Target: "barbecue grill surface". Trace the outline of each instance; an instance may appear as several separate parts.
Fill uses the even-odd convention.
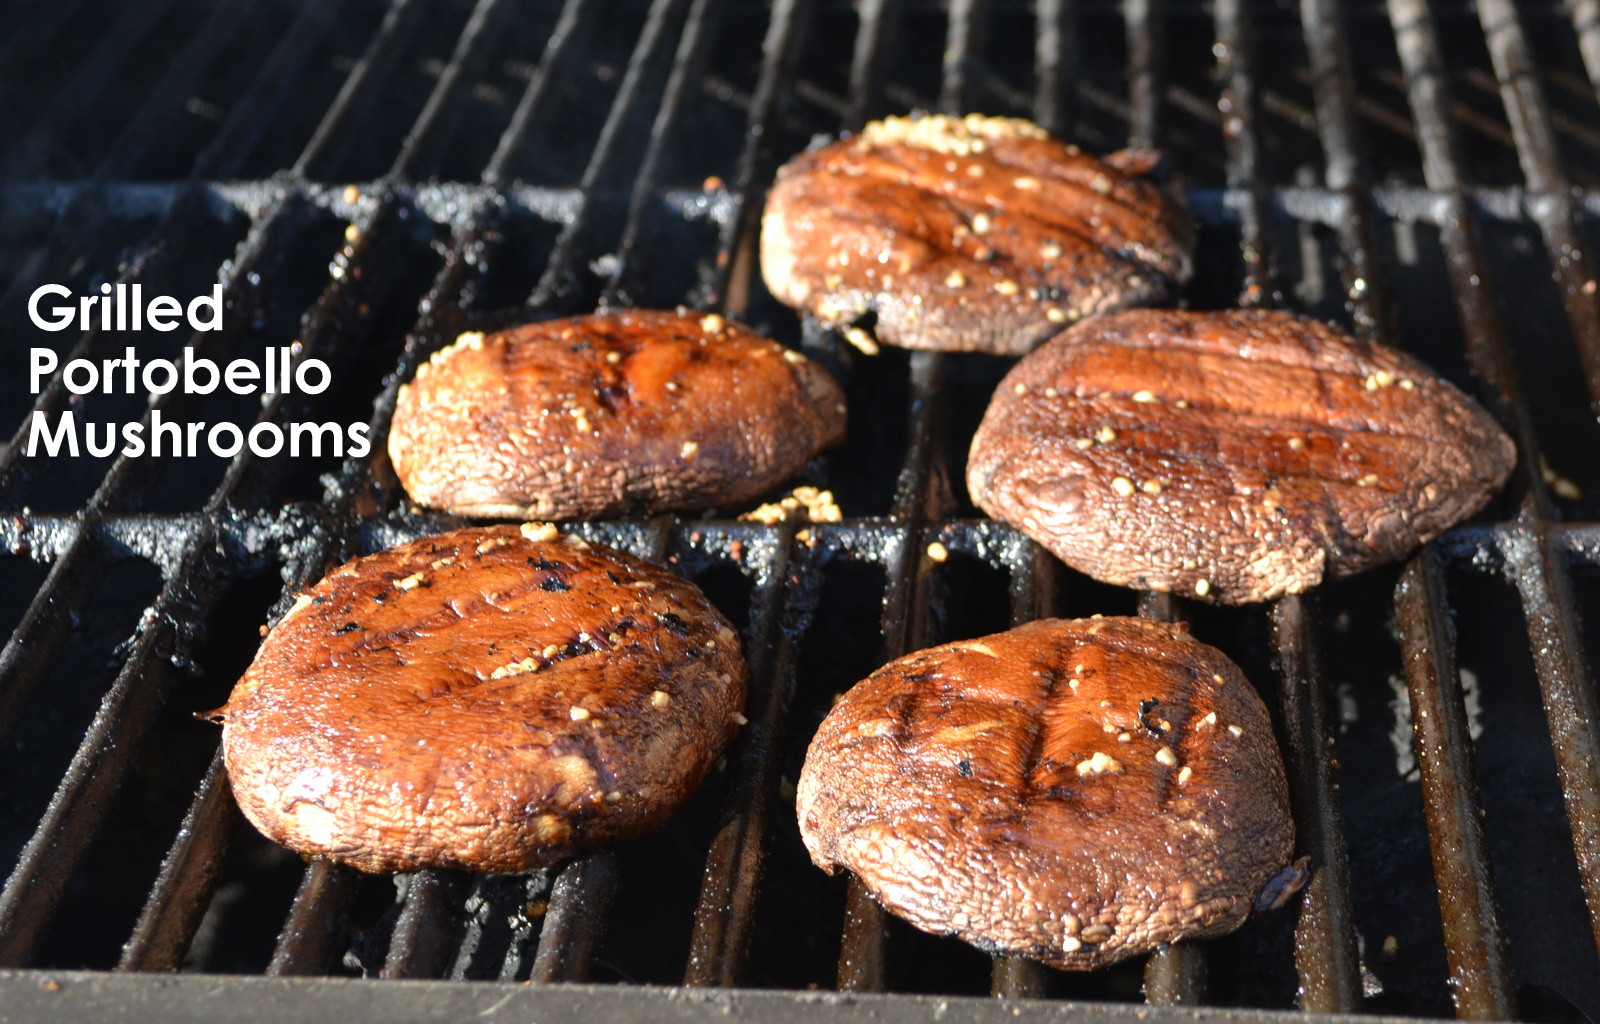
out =
[[[0,460],[0,960],[0,1018],[76,1013],[176,1019],[238,1009],[264,1018],[393,1019],[406,1014],[844,1019],[854,1014],[1012,1019],[1010,1003],[950,996],[1041,997],[1022,1014],[1119,1020],[1140,1001],[1291,1012],[1600,1021],[1600,718],[1591,666],[1600,651],[1600,303],[1592,254],[1600,198],[1600,2],[1188,0],[547,0],[105,2],[6,5],[0,49],[0,325],[6,331],[0,417],[16,433]],[[850,437],[798,481],[832,488],[844,521],[764,525],[715,514],[575,525],[577,532],[660,560],[697,581],[742,632],[751,667],[750,726],[691,802],[665,829],[523,879],[432,872],[373,878],[283,852],[241,822],[220,767],[217,730],[192,714],[219,705],[295,592],[344,559],[461,523],[408,507],[381,452],[396,387],[460,331],[585,312],[599,305],[691,306],[735,317],[823,361],[847,388]],[[1156,144],[1172,154],[1201,227],[1192,309],[1263,304],[1317,315],[1416,354],[1484,402],[1519,443],[1520,469],[1504,496],[1407,562],[1264,607],[1224,609],[1097,585],[976,512],[960,485],[967,443],[1008,360],[890,351],[871,359],[772,300],[753,262],[763,191],[784,158],[871,117],[916,109],[1028,116],[1093,151]],[[807,861],[793,816],[793,787],[808,739],[838,693],[898,653],[1040,617],[1135,613],[1184,620],[1246,669],[1273,713],[1314,878],[1302,902],[1219,940],[1181,945],[1101,973],[1068,976],[913,931]],[[134,422],[154,407],[165,419],[371,422],[368,458],[27,458],[31,413]],[[187,343],[218,361],[290,346],[333,367],[333,388],[275,399],[27,392],[28,346],[99,358],[171,356]],[[224,332],[40,332],[27,323],[27,296],[45,281],[85,293],[119,280],[185,298],[224,285]],[[374,980],[161,984],[146,972],[440,979],[414,990]],[[771,990],[690,998],[651,985]],[[597,982],[501,991],[493,982]],[[852,1003],[810,990],[888,994]]]

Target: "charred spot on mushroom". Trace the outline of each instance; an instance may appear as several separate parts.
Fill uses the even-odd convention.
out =
[[[1139,701],[1138,715],[1139,721],[1149,737],[1156,739],[1161,739],[1165,737],[1170,724],[1163,724],[1162,719],[1152,722],[1149,716],[1156,709],[1160,707],[1161,701],[1156,698],[1147,698]]]

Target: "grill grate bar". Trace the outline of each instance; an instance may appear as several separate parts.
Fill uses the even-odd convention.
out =
[[[698,92],[701,77],[727,6],[727,0],[694,0],[668,77],[664,95],[649,133],[649,142],[635,177],[623,233],[617,249],[616,267],[604,291],[601,304],[608,307],[632,305],[641,263],[648,255],[645,227],[646,214],[655,199],[656,183],[684,107],[694,93]]]
[[[1299,845],[1311,856],[1312,876],[1306,887],[1295,937],[1296,964],[1300,974],[1300,1009],[1313,1012],[1350,1012],[1360,1007],[1362,992],[1351,917],[1349,874],[1335,778],[1329,755],[1331,749],[1326,684],[1320,666],[1314,627],[1314,599],[1290,595],[1273,603],[1271,615],[1281,692],[1281,715],[1287,742],[1284,752]]]
[[[82,607],[101,571],[109,562],[110,554],[96,531],[73,525],[69,542],[57,558],[28,608],[23,621],[0,653],[0,743],[10,737],[28,699],[43,676],[48,655],[59,648],[67,632],[69,617],[61,612],[60,607]]]
[[[1310,853],[1312,870],[1295,936],[1296,961],[1301,981],[1300,1005],[1303,1010],[1336,1012],[1358,1010],[1362,994],[1354,932],[1343,821],[1331,759],[1334,741],[1328,709],[1330,694],[1320,667],[1314,597],[1285,597],[1273,604],[1272,616],[1291,795],[1301,846]],[[1345,290],[1358,334],[1381,339],[1392,336],[1387,287],[1377,252],[1370,189],[1360,157],[1353,96],[1354,80],[1343,13],[1329,0],[1301,0],[1301,20],[1310,61],[1327,187],[1344,193],[1345,214],[1337,225]]]
[[[1595,734],[1600,712],[1596,705],[1594,681],[1586,660],[1564,553],[1559,541],[1541,524],[1526,532],[1511,533],[1502,545],[1520,596],[1572,834],[1576,859],[1596,944],[1600,948],[1600,738]]]
[[[1540,200],[1534,210],[1556,276],[1594,409],[1600,413],[1600,303],[1594,293],[1594,269],[1577,226],[1571,201],[1571,184],[1563,167],[1550,112],[1516,6],[1507,0],[1474,0],[1528,187]]]
[[[290,171],[291,176],[299,180],[331,173],[341,163],[355,134],[354,124],[364,120],[411,37],[419,27],[425,5],[424,0],[393,0],[383,20],[362,56],[346,77],[340,89]]]
[[[1472,769],[1471,741],[1460,726],[1461,698],[1445,608],[1443,583],[1433,553],[1426,551],[1412,559],[1401,579],[1396,601],[1406,661],[1408,691],[1446,947],[1458,1016],[1470,1018],[1508,1018],[1513,1005],[1490,871],[1482,841],[1479,804]],[[1452,108],[1432,11],[1425,1],[1391,0],[1389,7],[1430,187],[1449,193],[1450,207],[1440,226],[1454,292],[1473,369],[1498,392],[1493,406],[1517,437],[1523,468],[1539,461],[1538,442],[1526,403],[1520,399],[1498,314],[1486,295],[1493,294],[1472,210],[1461,194],[1458,146],[1449,112]],[[1524,472],[1535,505],[1548,507],[1544,481],[1534,472]]]
[[[1509,1020],[1514,1012],[1513,992],[1498,923],[1490,868],[1484,844],[1465,709],[1461,695],[1442,575],[1432,547],[1411,558],[1396,589],[1396,602],[1417,759],[1420,772],[1454,1001],[1460,1019]]]
[[[459,122],[458,111],[468,92],[467,86],[478,74],[501,35],[499,30],[513,5],[507,0],[478,0],[457,41],[456,47],[402,145],[387,177],[391,180],[424,176],[435,167]]]
[[[293,900],[289,915],[276,943],[273,955],[265,973],[270,976],[306,976],[324,974],[342,952],[350,908],[354,901],[362,876],[353,869],[324,860],[315,860],[308,868]]]
[[[1520,596],[1592,926],[1600,945],[1600,767],[1592,679],[1584,658],[1581,634],[1558,536],[1552,530],[1549,487],[1536,467],[1543,465],[1529,407],[1517,378],[1514,361],[1495,306],[1486,298],[1491,284],[1470,206],[1460,198],[1459,159],[1453,126],[1443,113],[1451,107],[1431,11],[1423,4],[1393,0],[1391,8],[1418,122],[1429,126],[1420,134],[1429,186],[1449,191],[1452,201],[1441,227],[1449,258],[1451,280],[1474,368],[1496,390],[1496,409],[1510,424],[1519,446],[1519,474],[1526,488],[1519,520],[1523,529],[1504,538],[1502,546]]]
[[[1036,86],[1032,120],[1058,137],[1069,138],[1073,134],[1080,58],[1077,19],[1077,0],[1038,0],[1036,14],[1035,78]]]
[[[1578,37],[1579,50],[1592,86],[1600,96],[1600,0],[1564,0],[1572,21],[1574,30]]]
[[[179,968],[201,921],[220,872],[222,861],[240,820],[219,748],[164,862],[132,934],[124,946],[117,971],[175,971]]]
[[[170,7],[173,0],[152,0],[152,3],[130,5],[123,8],[116,22],[102,37],[92,53],[80,66],[80,73],[72,76],[33,125],[28,137],[35,140],[55,138],[79,124],[100,101],[129,61]],[[38,153],[25,151],[15,156],[35,166],[43,159]]]
[[[654,0],[618,91],[580,181],[579,206],[553,245],[546,268],[527,305],[538,308],[575,304],[583,291],[580,275],[593,241],[598,204],[610,205],[612,200],[602,191],[611,186],[627,156],[631,154],[633,130],[644,117],[658,81],[666,70],[673,33],[682,20],[689,0]]]
[[[1014,547],[1004,560],[1011,568],[1009,583],[1010,619],[1012,627],[1036,620],[1055,616],[1055,591],[1058,574],[1054,557],[1035,541],[1018,535]],[[1019,956],[995,956],[991,971],[991,995],[1003,998],[1040,998],[1046,996],[1050,971],[1038,961]]]
[[[746,123],[746,141],[738,162],[738,175],[733,193],[733,210],[723,224],[712,282],[708,292],[709,302],[740,318],[748,309],[751,278],[755,277],[761,205],[754,200],[763,194],[773,168],[778,105],[782,97],[791,90],[814,6],[814,0],[775,0],[767,34],[763,42],[763,64]]]
[[[722,823],[709,850],[691,938],[685,984],[733,986],[739,982],[752,929],[752,916],[778,788],[778,759],[781,754],[785,722],[795,686],[799,635],[808,623],[808,611],[821,587],[814,539],[798,540],[795,522],[787,519],[776,531],[769,562],[755,571],[760,603],[751,619],[745,648],[750,682],[748,705],[750,722],[729,754],[731,787]]]
[[[312,3],[304,6],[280,39],[246,91],[233,106],[223,126],[196,159],[192,175],[196,178],[228,179],[234,176],[298,84],[313,50],[333,26],[336,4]]]
[[[428,869],[413,872],[407,880],[405,900],[395,926],[381,976],[387,978],[435,978],[443,976],[451,961],[453,952],[451,940],[454,935],[469,886],[469,877],[460,872]]]
[[[601,0],[567,0],[547,42],[538,65],[526,86],[512,117],[482,175],[485,184],[496,185],[507,179],[507,170],[527,158],[526,145],[535,128],[541,126],[554,93],[552,85],[564,78],[578,55],[582,53],[592,31]]]
[[[561,871],[553,886],[529,980],[538,983],[585,981],[599,945],[602,922],[618,885],[615,853],[602,849],[577,858]]]
[[[1325,161],[1324,182],[1329,189],[1342,194],[1344,210],[1334,223],[1339,236],[1344,284],[1358,333],[1371,337],[1393,337],[1389,322],[1391,305],[1378,255],[1370,186],[1360,159],[1353,94],[1354,80],[1342,11],[1330,0],[1300,0],[1305,42],[1311,65],[1311,86],[1315,96],[1317,126]]]
[[[1166,33],[1166,0],[1121,0],[1124,18],[1128,54],[1129,126],[1128,144],[1132,147],[1148,148],[1157,146],[1162,135],[1162,109],[1166,85],[1165,63]]]
[[[1268,192],[1262,171],[1255,79],[1256,44],[1252,0],[1216,0],[1214,15],[1217,65],[1222,84],[1219,106],[1222,116],[1227,183],[1230,189],[1243,191],[1244,201],[1239,207],[1243,285],[1238,304],[1245,307],[1278,303],[1268,231],[1269,221]]]
[[[95,169],[94,178],[107,180],[129,175],[137,168],[144,157],[157,143],[159,134],[179,122],[177,114],[194,91],[197,84],[235,34],[241,30],[256,0],[223,0],[215,6],[182,52],[174,57],[170,70],[160,84],[149,96]]]
[[[204,544],[214,532],[204,523],[191,534],[190,554],[176,584],[169,583],[153,608],[153,620],[139,635],[134,649],[105,697],[49,806],[0,894],[0,964],[19,967],[27,962],[74,868],[93,840],[121,778],[137,753],[137,741],[155,714],[177,668],[173,664],[176,622],[191,622],[199,609],[212,603],[220,589],[215,559],[207,557]]]
[[[900,23],[905,0],[860,0],[860,19],[853,52],[849,85],[849,116],[843,127],[845,131],[856,131],[883,111],[890,68],[898,45]]]
[[[940,105],[947,114],[964,114],[972,103],[971,84],[982,76],[981,55],[986,43],[989,0],[949,0],[949,26],[942,64]]]

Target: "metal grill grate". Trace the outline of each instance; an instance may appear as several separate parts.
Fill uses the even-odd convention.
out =
[[[399,383],[459,330],[616,304],[690,304],[761,324],[835,369],[851,393],[852,439],[814,476],[837,489],[849,519],[806,527],[672,517],[577,527],[693,576],[745,627],[751,722],[718,775],[664,832],[518,880],[424,871],[387,883],[320,861],[301,866],[240,825],[210,729],[183,716],[218,702],[255,647],[254,625],[342,558],[457,524],[405,509],[386,459],[30,460],[26,421],[0,456],[0,583],[15,583],[14,631],[0,653],[6,856],[16,858],[0,898],[0,966],[230,971],[547,982],[588,979],[955,993],[1532,1019],[1600,1019],[1600,720],[1581,613],[1600,614],[1600,525],[1545,460],[1594,493],[1600,486],[1600,309],[1589,250],[1600,202],[1586,158],[1600,155],[1600,3],[1520,8],[1506,0],[1369,4],[1055,0],[873,0],[464,2],[104,4],[90,0],[24,11],[0,53],[18,144],[0,160],[0,324],[24,325],[26,297],[43,281],[225,289],[228,330],[138,343],[193,346],[210,359],[285,344],[332,363],[341,387],[246,408],[172,393],[141,407],[0,381],[4,413],[258,421],[368,417],[379,453]],[[1089,146],[1164,145],[1188,171],[1203,237],[1192,305],[1286,305],[1345,319],[1361,334],[1415,351],[1476,388],[1519,443],[1518,481],[1482,524],[1457,528],[1402,566],[1259,609],[1225,611],[1093,585],[1009,529],[979,519],[951,482],[1000,360],[904,352],[865,362],[830,334],[776,306],[760,285],[754,246],[765,183],[809,137],[912,106],[1022,114]],[[1051,614],[1127,613],[1184,619],[1247,667],[1276,716],[1312,881],[1299,912],[1251,923],[1238,937],[1165,949],[1129,968],[1076,979],[925,936],[888,919],[855,882],[823,880],[796,851],[786,786],[833,691],[901,652]],[[93,331],[28,339],[98,360],[134,339]],[[77,655],[94,623],[121,638],[103,671]],[[1399,754],[1384,745],[1388,676],[1398,688]],[[0,986],[32,994],[47,974],[0,975]],[[123,583],[128,563],[156,567],[160,582]],[[1116,1015],[1063,1000],[1061,1012]]]

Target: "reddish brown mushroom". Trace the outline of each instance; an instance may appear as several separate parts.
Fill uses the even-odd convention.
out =
[[[305,592],[268,637],[222,710],[223,750],[233,792],[243,813],[268,837],[306,855],[324,855],[371,873],[446,866],[486,872],[518,872],[553,863],[580,849],[655,828],[689,796],[739,729],[746,674],[734,630],[693,585],[639,559],[531,524],[460,530],[429,537],[347,563]]]
[[[1291,862],[1294,837],[1284,773],[1266,710],[1243,674],[1220,652],[1192,638],[1183,626],[1129,618],[1037,621],[1003,633],[915,652],[886,666],[850,690],[830,711],[809,748],[796,795],[801,832],[813,860],[826,870],[851,869],[884,906],[927,932],[953,934],[988,951],[1024,955],[1067,969],[1092,969],[1178,939],[1217,935],[1238,928],[1258,901],[1280,903],[1304,876]]]
[[[631,310],[534,324],[487,335],[471,333],[434,355],[399,392],[389,439],[389,455],[401,483],[415,503],[471,516],[563,519],[734,505],[762,495],[798,472],[814,454],[843,440],[845,425],[844,394],[813,361],[718,315]]]
[[[901,347],[1022,354],[1082,316],[1171,300],[1190,274],[1193,227],[1181,203],[1149,179],[1161,158],[1151,151],[1127,150],[1096,160],[1023,120],[972,116],[893,117],[870,123],[858,135],[801,155],[780,170],[764,212],[761,243],[763,276],[775,296],[831,325],[844,326],[870,317],[877,340]]]

